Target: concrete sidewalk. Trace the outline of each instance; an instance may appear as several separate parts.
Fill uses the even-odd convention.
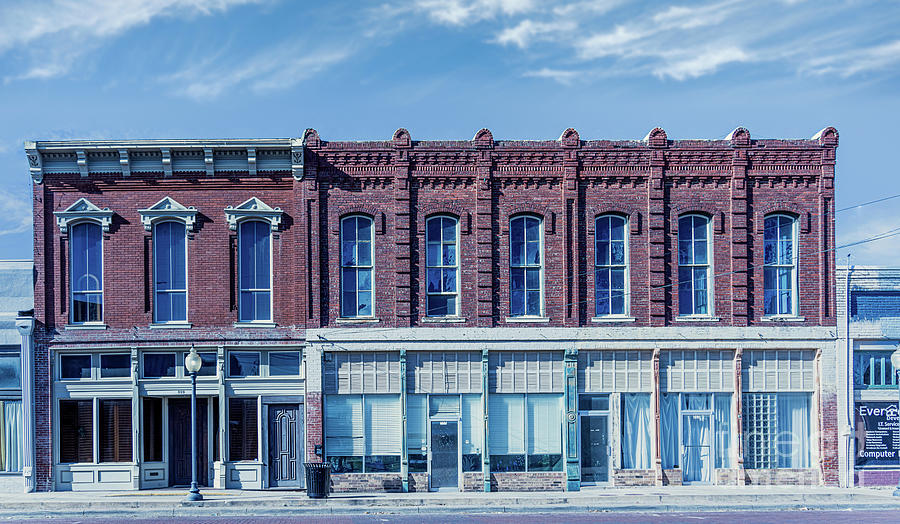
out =
[[[248,516],[376,513],[380,514],[542,512],[588,511],[611,512],[776,511],[780,510],[893,509],[900,510],[900,497],[892,497],[893,489],[800,487],[693,487],[628,488],[587,488],[579,492],[421,493],[340,493],[323,500],[309,499],[303,491],[275,491],[203,490],[204,502],[190,503],[182,501],[187,490],[147,490],[136,492],[67,492],[20,494],[0,494],[0,518],[121,517]]]

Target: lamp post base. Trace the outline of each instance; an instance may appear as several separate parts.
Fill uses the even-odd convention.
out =
[[[202,501],[203,499],[202,495],[199,491],[199,489],[196,483],[192,483],[192,485],[187,496],[185,497],[185,501],[190,502]]]

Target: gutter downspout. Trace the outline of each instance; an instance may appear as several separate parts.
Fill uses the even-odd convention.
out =
[[[845,350],[846,374],[845,379],[847,390],[847,404],[846,408],[847,420],[846,446],[847,468],[846,487],[855,487],[854,471],[855,467],[854,440],[855,431],[854,402],[853,357],[853,351],[850,333],[851,297],[850,285],[853,268],[850,264],[851,253],[847,254],[847,269],[845,286]]]

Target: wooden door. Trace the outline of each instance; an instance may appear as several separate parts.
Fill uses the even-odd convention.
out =
[[[303,467],[303,430],[302,415],[298,405],[270,405],[268,411],[268,437],[269,475],[271,487],[303,487],[305,474]]]

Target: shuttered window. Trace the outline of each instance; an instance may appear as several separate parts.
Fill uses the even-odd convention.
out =
[[[413,352],[407,353],[407,390],[412,393],[481,393],[481,354],[477,352],[447,352]]]
[[[336,352],[326,354],[324,385],[326,393],[356,394],[363,393],[400,393],[400,374],[399,353],[391,352]]]
[[[505,352],[491,353],[489,364],[489,385],[491,392],[502,393],[558,393],[563,391],[564,383],[564,365],[562,352],[541,352],[537,351],[521,352],[513,351]]]
[[[258,460],[258,431],[257,398],[231,398],[229,402],[229,453],[231,461]]]
[[[814,360],[816,351],[810,350],[751,350],[743,352],[743,361],[742,370],[744,391],[755,392],[813,391],[815,386]]]
[[[162,398],[143,398],[143,427],[144,453],[144,461],[150,462],[163,460],[162,453],[162,437],[163,431],[162,408]]]
[[[60,408],[60,463],[93,463],[92,437],[93,433],[93,413],[91,400],[61,400],[59,404]]]
[[[100,462],[132,462],[132,433],[131,400],[127,399],[107,400],[99,400],[99,432],[98,430]]]
[[[729,350],[667,350],[660,353],[660,381],[662,390],[672,392],[688,391],[709,392],[731,392],[734,388],[734,375],[733,352]]]
[[[580,351],[578,357],[578,386],[580,392],[650,392],[652,388],[652,353],[648,351]]]

